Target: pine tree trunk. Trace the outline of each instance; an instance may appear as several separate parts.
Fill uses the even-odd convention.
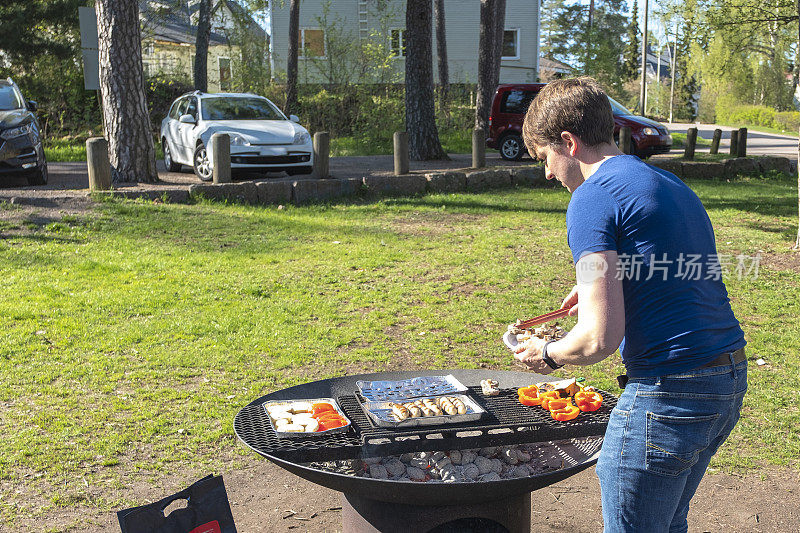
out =
[[[211,25],[211,0],[200,0],[199,5],[197,30],[195,47],[194,84],[194,89],[204,92],[208,92],[208,76],[207,72],[209,43],[210,39]]]
[[[476,127],[488,132],[488,120],[493,94],[496,88],[494,82],[495,30],[496,0],[480,0],[480,26],[479,33],[478,66],[476,108],[476,118],[475,123]]]
[[[405,75],[406,97],[406,127],[408,135],[409,156],[411,160],[447,159],[439,140],[435,117],[432,54],[432,5],[430,0],[408,0],[406,10],[406,30],[407,42]]]
[[[449,76],[447,46],[446,42],[445,11],[444,0],[435,0],[434,7],[434,15],[436,28],[437,50],[438,69],[440,92],[440,99],[442,103],[446,103],[449,95]]]
[[[109,157],[112,169],[112,182],[158,182],[155,161],[155,154],[146,99],[142,67],[142,57],[138,2],[134,0],[97,0],[96,5],[98,24],[100,87],[104,118],[109,146]]]
[[[798,231],[796,241],[794,248],[796,250],[800,250],[800,140],[798,143]],[[800,0],[796,0],[796,7],[798,15],[798,41],[800,44]]]
[[[299,21],[299,6],[300,0],[290,0],[289,27],[288,37],[289,41],[288,46],[287,82],[286,103],[283,111],[287,114],[296,113],[298,95],[297,91],[298,75]]]
[[[505,22],[506,8],[506,0],[495,0],[495,15],[494,46],[493,85],[492,96],[497,86],[500,82],[500,74]]]

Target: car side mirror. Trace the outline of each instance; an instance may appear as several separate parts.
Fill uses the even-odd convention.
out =
[[[192,115],[188,114],[185,114],[180,116],[179,121],[180,123],[191,124],[196,124],[196,120]]]
[[[27,103],[27,109],[32,112],[33,112],[37,111],[38,107],[38,105],[36,101],[28,100]]]
[[[297,123],[301,122],[300,121],[299,117],[293,114],[291,114],[289,118],[290,121]]]

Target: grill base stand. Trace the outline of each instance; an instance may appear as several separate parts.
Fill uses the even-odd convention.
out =
[[[488,501],[484,503],[442,506],[431,506],[390,503],[348,494],[342,495],[342,517],[343,533],[399,533],[403,532],[436,533],[466,533],[473,532],[500,533],[531,533],[531,492],[498,501]]]

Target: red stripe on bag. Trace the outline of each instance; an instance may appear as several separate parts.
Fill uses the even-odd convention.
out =
[[[204,524],[193,529],[188,533],[221,533],[221,529],[218,521],[214,520],[214,521]]]

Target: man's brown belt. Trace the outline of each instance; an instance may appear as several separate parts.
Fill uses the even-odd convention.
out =
[[[726,366],[731,364],[731,354],[733,357],[733,364],[735,365],[745,360],[746,358],[744,348],[740,348],[734,352],[723,353],[711,361],[695,369],[703,369],[721,366]],[[629,379],[627,375],[624,374],[617,376],[619,387],[624,389]]]

